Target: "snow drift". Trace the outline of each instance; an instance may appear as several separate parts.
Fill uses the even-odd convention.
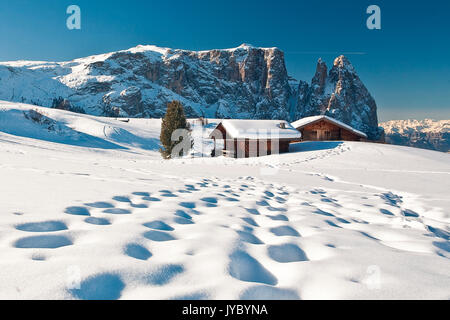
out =
[[[132,119],[128,122],[0,101],[0,298],[5,299],[432,299],[449,299],[450,236],[449,223],[450,154],[404,147],[358,142],[326,142],[300,143],[292,146],[291,153],[254,159],[203,158],[162,161],[157,150],[160,120]],[[32,109],[43,113],[44,120],[36,122],[25,117]],[[198,127],[196,136],[205,132]]]

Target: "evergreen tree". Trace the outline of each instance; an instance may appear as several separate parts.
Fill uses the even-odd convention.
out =
[[[172,158],[172,152],[175,146],[181,143],[189,147],[183,150],[179,152],[178,156],[182,156],[184,150],[184,154],[187,154],[188,150],[192,145],[190,134],[190,127],[188,122],[184,113],[184,109],[182,105],[179,101],[173,101],[169,103],[168,102],[166,114],[162,121],[160,140],[163,147],[160,151],[164,159],[168,159]],[[177,141],[172,141],[172,133],[178,129],[185,129],[185,135]],[[186,141],[182,140],[186,139]]]

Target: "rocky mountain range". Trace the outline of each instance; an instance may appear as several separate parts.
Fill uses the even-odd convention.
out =
[[[379,124],[384,128],[386,142],[393,144],[429,149],[446,152],[450,152],[450,120],[441,120],[439,121],[428,119],[419,121],[417,120],[393,120]]]
[[[277,48],[259,48],[244,44],[237,48],[202,51],[192,51],[151,46],[140,46],[127,50],[98,55],[66,62],[39,62],[21,61],[0,63],[0,100],[29,103],[96,115],[138,117],[161,117],[165,114],[166,104],[173,100],[181,100],[189,117],[200,117],[258,119],[281,119],[293,121],[305,116],[327,114],[368,134],[370,139],[380,139],[383,130],[378,127],[376,102],[358,76],[354,68],[345,56],[338,57],[329,71],[325,63],[319,59],[316,73],[310,83],[302,81],[293,83],[287,72],[283,52]]]
[[[367,134],[370,139],[378,139],[383,135],[382,130],[378,128],[377,104],[358,76],[353,66],[345,56],[339,56],[335,60],[332,68],[328,71],[327,65],[320,58],[317,64],[316,72],[310,84],[301,80],[296,92],[294,90],[295,98],[295,104],[293,117],[298,119],[303,117],[324,114],[328,115],[345,123]]]

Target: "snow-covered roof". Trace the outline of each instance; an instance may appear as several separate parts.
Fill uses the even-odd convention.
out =
[[[307,117],[303,118],[292,123],[292,126],[297,129],[301,128],[309,124],[322,120],[328,120],[328,121],[333,123],[338,126],[346,129],[352,132],[365,138],[367,138],[366,134],[342,122],[328,116],[324,115],[318,115],[320,116],[315,116]]]
[[[242,139],[288,139],[292,140],[301,138],[301,133],[292,126],[289,122],[282,120],[227,120],[229,119],[221,121],[216,128],[222,125],[225,129],[231,138]],[[213,138],[214,130],[210,137]]]

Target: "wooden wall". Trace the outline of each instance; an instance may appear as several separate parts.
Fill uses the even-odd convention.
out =
[[[219,125],[214,132],[214,136],[216,140],[223,139],[224,141],[224,151],[231,151],[234,156],[238,158],[249,157],[255,157],[273,154],[284,153],[289,152],[289,147],[290,141],[286,140],[262,140],[240,139],[233,139],[229,137],[227,138],[227,133],[225,129],[222,125]]]
[[[323,120],[307,125],[300,130],[302,134],[302,141],[319,141],[328,140],[360,141],[362,138],[351,131],[340,127],[330,122]]]
[[[236,150],[235,156],[238,158],[256,157],[274,154],[283,153],[289,152],[289,141],[271,140],[249,140],[251,139],[240,140],[236,139],[232,141],[228,140],[227,145],[228,146],[227,150]],[[229,148],[231,143],[235,144],[234,145],[234,149]]]

